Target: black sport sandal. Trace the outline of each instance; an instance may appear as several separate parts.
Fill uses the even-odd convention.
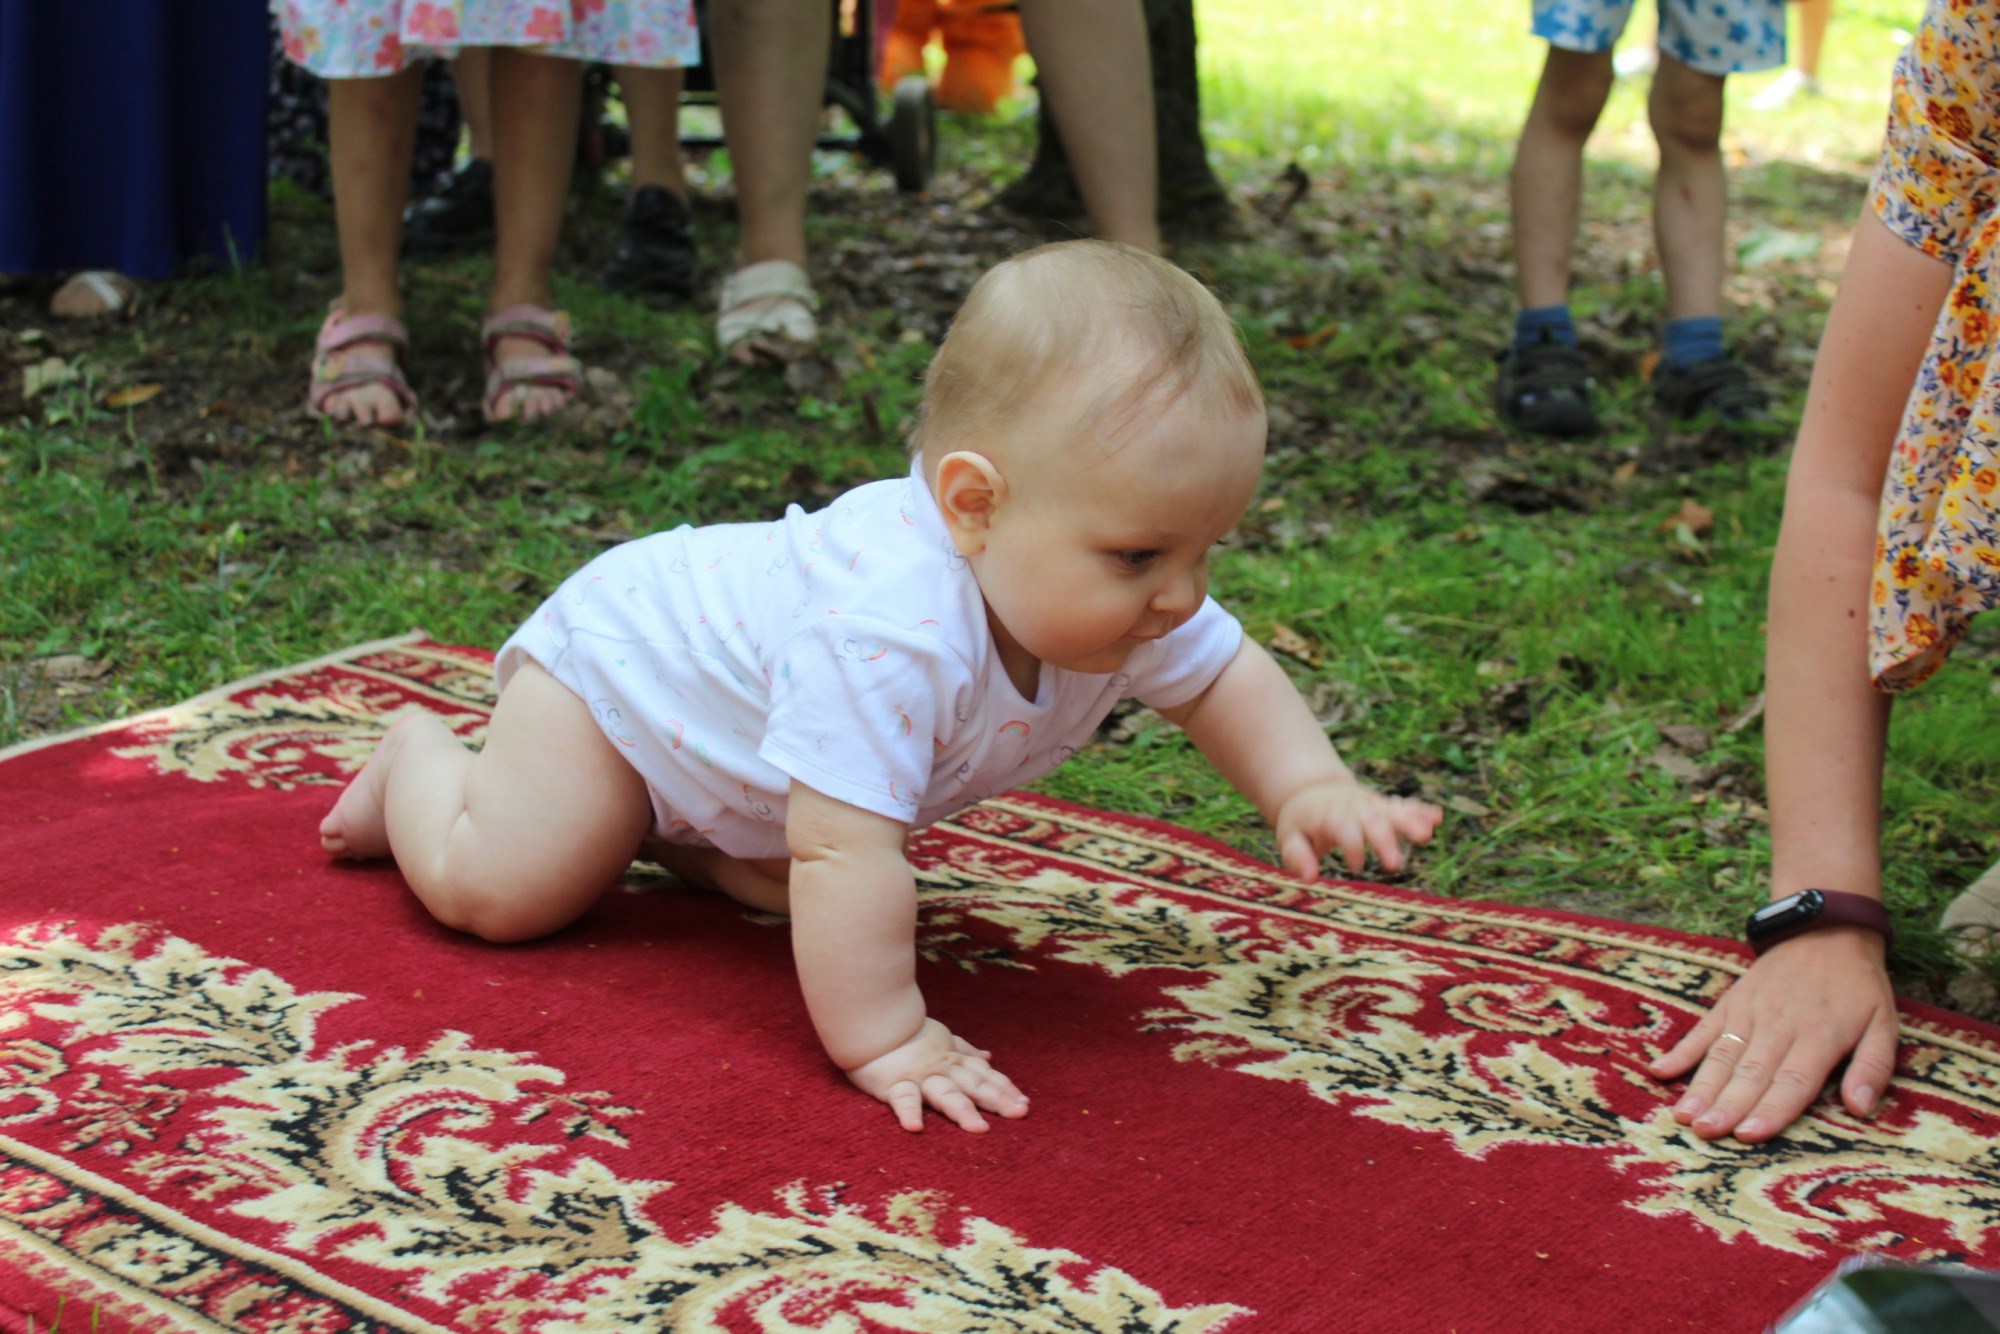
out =
[[[1560,437],[1580,437],[1598,434],[1602,428],[1591,401],[1594,384],[1585,355],[1577,346],[1546,340],[1523,347],[1510,346],[1499,354],[1494,401],[1502,418],[1516,429],[1532,434]]]
[[[616,247],[600,273],[600,283],[610,290],[627,293],[664,292],[686,298],[694,291],[697,263],[697,247],[691,211],[685,199],[662,186],[645,186],[633,193]]]
[[[1652,377],[1655,405],[1677,429],[1716,428],[1730,434],[1761,435],[1776,428],[1769,416],[1769,398],[1740,363],[1727,355],[1686,364],[1660,363]]]

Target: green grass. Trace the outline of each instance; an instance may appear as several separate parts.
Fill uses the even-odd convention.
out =
[[[1355,160],[1449,163],[1502,171],[1539,73],[1545,45],[1529,36],[1530,4],[1398,3],[1393,0],[1351,0],[1340,4],[1247,3],[1242,0],[1202,0],[1197,4],[1204,97],[1214,146],[1247,160],[1293,157],[1310,170]],[[1729,116],[1738,146],[1823,166],[1873,157],[1887,100],[1889,66],[1905,33],[1915,28],[1923,6],[1906,0],[1841,0],[1829,29],[1820,75],[1826,97],[1799,99],[1777,112],[1752,112],[1747,103],[1775,74],[1742,75],[1728,82]],[[1620,81],[1597,133],[1596,154],[1650,165],[1653,151],[1645,126],[1645,79]],[[1638,10],[1624,40],[1629,43],[1656,21],[1651,4]]]
[[[1729,935],[1763,895],[1768,864],[1758,723],[1742,719],[1761,691],[1764,584],[1783,493],[1783,451],[1705,462],[1654,450],[1639,378],[1662,308],[1649,250],[1649,162],[1640,86],[1619,88],[1594,147],[1574,300],[1602,374],[1611,434],[1583,445],[1535,445],[1498,430],[1487,403],[1491,360],[1512,308],[1502,177],[1539,62],[1525,5],[1202,4],[1204,90],[1214,153],[1247,221],[1241,239],[1181,250],[1239,316],[1274,410],[1264,492],[1218,567],[1217,591],[1267,643],[1282,626],[1305,645],[1287,664],[1346,755],[1378,782],[1448,803],[1453,814],[1412,881],[1434,891],[1611,913]],[[471,346],[489,268],[477,257],[410,269],[411,368],[438,429],[346,434],[304,422],[295,410],[313,330],[337,279],[327,209],[283,194],[268,261],[243,272],[155,288],[136,322],[99,331],[52,327],[26,299],[0,300],[0,348],[12,357],[0,393],[0,742],[171,702],[243,675],[420,625],[448,640],[493,646],[567,573],[608,543],[672,524],[765,517],[895,470],[928,351],[966,279],[1027,238],[977,213],[996,182],[1024,161],[1032,130],[1019,120],[945,128],[946,176],[929,202],[898,199],[877,173],[825,155],[811,225],[828,304],[827,378],[801,386],[715,367],[704,313],[607,296],[588,280],[616,218],[608,198],[578,199],[559,281],[590,361],[620,375],[628,406],[560,431],[481,430]],[[1732,336],[1793,414],[1875,145],[1895,23],[1914,21],[1916,5],[1842,4],[1828,42],[1827,99],[1764,114],[1744,105],[1762,79],[1732,80]],[[2000,724],[1991,705],[1994,639],[1980,633],[1936,682],[1899,705],[1888,774],[1887,878],[1901,929],[1899,981],[1930,995],[1949,972],[1935,914],[2000,844]],[[1041,786],[1059,796],[1167,818],[1268,856],[1268,832],[1169,727],[1135,714]],[[31,401],[20,396],[19,370],[55,356],[80,378]],[[1662,524],[1690,499],[1714,510],[1714,532],[1693,540]],[[733,224],[712,206],[699,219],[708,256],[728,254]],[[1296,160],[1313,186],[1288,212],[1274,178]],[[52,680],[43,663],[81,654],[102,676]],[[1711,749],[1686,755],[1660,728],[1705,728]],[[117,411],[106,392],[161,383],[158,398]]]

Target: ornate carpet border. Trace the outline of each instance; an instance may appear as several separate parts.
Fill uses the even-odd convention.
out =
[[[1271,910],[1300,912],[1326,922],[1331,914],[1311,911],[1306,905],[1334,901],[1373,904],[1449,917],[1486,926],[1560,935],[1601,947],[1635,949],[1679,959],[1737,977],[1743,973],[1754,957],[1745,944],[1661,927],[1623,922],[1565,910],[1444,897],[1417,889],[1329,878],[1308,886],[1220,841],[1144,816],[1106,813],[1038,793],[1014,791],[983,803],[1030,818],[1050,818],[1130,843],[1147,844],[1211,871],[1223,883],[1176,881],[1182,889],[1250,902]],[[1938,1045],[1984,1059],[2000,1060],[2000,1030],[1943,1009],[1898,997],[1904,1029]],[[947,821],[961,834],[979,837],[977,826],[965,824],[963,812]],[[1451,941],[1452,948],[1477,953],[1490,952],[1464,941]],[[1685,1006],[1686,998],[1660,992],[1658,999]],[[1493,950],[1494,956],[1521,960],[1520,954]],[[1534,959],[1545,967],[1555,961]]]
[[[31,1276],[45,1269],[69,1281],[82,1277],[96,1289],[90,1304],[130,1330],[228,1332],[238,1326],[203,1319],[201,1307],[230,1311],[255,1305],[277,1321],[272,1331],[340,1330],[345,1334],[452,1334],[449,1330],[391,1306],[283,1256],[221,1232],[20,1141],[0,1135],[0,1260]],[[162,1296],[133,1281],[166,1282],[173,1296]]]

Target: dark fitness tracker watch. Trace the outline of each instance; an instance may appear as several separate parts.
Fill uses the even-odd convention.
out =
[[[1771,903],[1751,914],[1745,927],[1745,938],[1758,955],[1780,942],[1821,927],[1838,924],[1860,925],[1881,934],[1888,946],[1893,946],[1895,932],[1882,902],[1864,895],[1828,890],[1809,889]]]

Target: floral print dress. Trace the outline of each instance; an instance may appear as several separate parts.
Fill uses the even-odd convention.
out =
[[[2000,56],[2000,8],[1983,0],[1931,0],[1921,27],[1897,64],[1886,143],[1874,185],[1873,208],[1890,230],[1921,251],[1954,265],[1955,274],[1902,418],[1884,484],[1872,583],[1870,670],[1879,689],[1894,692],[1920,684],[1936,671],[1976,614],[2000,604],[2000,361],[1994,342],[2000,330]]]
[[[698,63],[699,40],[692,0],[273,0],[288,58],[323,78],[387,76],[427,58],[452,56],[467,46],[506,46],[587,61],[646,67],[682,67]]]

